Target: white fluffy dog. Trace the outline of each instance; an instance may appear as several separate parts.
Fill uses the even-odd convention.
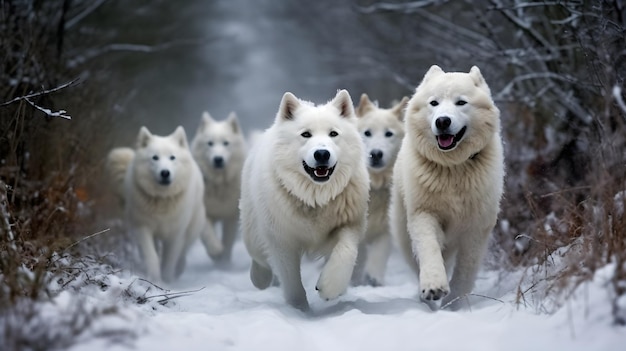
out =
[[[486,250],[491,231],[495,226],[503,189],[504,167],[499,112],[491,97],[490,90],[479,69],[474,66],[469,73],[445,73],[439,66],[431,66],[409,102],[405,116],[405,137],[394,169],[391,214],[392,232],[397,239],[407,260],[418,274],[422,300],[427,301],[432,308],[437,308],[434,301],[442,299],[442,306],[449,305],[451,309],[458,309],[471,291]]]
[[[359,244],[365,232],[369,179],[351,98],[347,91],[341,90],[329,103],[319,106],[300,100],[290,93],[284,94],[273,125],[260,136],[244,165],[240,206],[244,242],[253,260],[250,274],[253,284],[260,289],[268,288],[275,273],[288,303],[302,310],[307,310],[309,306],[301,278],[300,267],[302,255],[326,256],[327,260],[315,287],[323,299],[335,299],[347,289],[355,264]]]

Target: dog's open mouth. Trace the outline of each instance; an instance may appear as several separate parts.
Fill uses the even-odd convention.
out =
[[[457,144],[463,137],[466,131],[466,127],[463,127],[456,135],[448,134],[441,134],[436,136],[439,148],[442,150],[450,150],[454,148]]]
[[[331,167],[325,166],[309,167],[304,160],[302,163],[304,169],[314,181],[319,182],[324,182],[329,180],[333,172],[334,172],[335,166]]]

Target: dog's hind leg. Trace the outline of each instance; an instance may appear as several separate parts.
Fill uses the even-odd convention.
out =
[[[457,253],[452,276],[450,283],[450,294],[443,299],[442,306],[449,305],[446,309],[457,310],[468,303],[467,296],[472,290],[486,250],[490,230],[485,234],[480,232],[480,234],[469,232],[462,237],[467,240],[462,240]]]

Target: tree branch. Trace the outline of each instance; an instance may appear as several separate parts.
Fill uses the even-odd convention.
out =
[[[32,106],[50,117],[57,117],[64,118],[70,120],[71,120],[71,116],[67,115],[65,110],[53,111],[49,109],[39,106],[27,98],[23,99]]]
[[[66,22],[64,27],[66,31],[67,30],[71,28],[92,13],[102,5],[109,0],[98,0],[93,3],[93,4],[71,19],[67,21]]]
[[[440,0],[422,0],[420,1],[415,1],[404,3],[389,3],[381,2],[372,4],[368,6],[359,6],[355,7],[362,13],[370,14],[376,12],[402,12],[409,13],[418,9],[432,5],[443,2]]]
[[[2,107],[21,100],[28,100],[28,99],[56,92],[66,88],[72,85],[77,82],[80,78],[77,78],[73,80],[63,84],[54,88],[35,93],[33,93],[23,96],[17,97],[9,101],[0,104],[0,107]]]
[[[152,53],[166,50],[175,47],[189,45],[193,45],[204,44],[214,39],[210,38],[204,38],[202,39],[192,39],[172,41],[156,45],[130,44],[128,43],[114,43],[95,49],[89,50],[83,55],[75,57],[74,59],[68,60],[67,66],[71,68],[77,66],[102,55],[113,52],[129,52]]]

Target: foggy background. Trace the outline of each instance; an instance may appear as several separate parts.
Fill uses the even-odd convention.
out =
[[[192,138],[203,110],[208,110],[215,119],[224,119],[231,110],[237,113],[245,130],[267,128],[272,121],[283,93],[289,90],[300,98],[318,103],[326,102],[333,97],[338,89],[348,89],[356,103],[364,91],[384,106],[412,91],[397,82],[384,66],[376,62],[376,49],[368,38],[376,29],[354,9],[355,3],[349,1],[310,3],[306,2],[258,0],[186,1],[182,2],[129,0],[108,2],[86,20],[87,26],[95,26],[94,32],[80,38],[91,43],[102,41],[101,46],[116,44],[138,44],[156,47],[152,53],[131,49],[107,52],[95,58],[112,91],[117,97],[114,122],[119,125],[119,143],[131,143],[140,125],[145,125],[155,133],[170,133],[180,123]],[[433,63],[432,59],[417,59],[412,63],[424,72]],[[401,37],[407,34],[395,29],[398,35],[391,44],[399,46]],[[411,83],[417,84],[422,77],[414,76]],[[469,70],[469,64],[462,64],[463,68]]]

